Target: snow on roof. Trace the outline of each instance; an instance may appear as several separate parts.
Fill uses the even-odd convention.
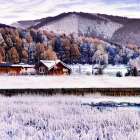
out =
[[[21,64],[12,64],[12,67],[18,67],[29,68],[33,68],[34,66],[26,64],[19,63]]]
[[[48,67],[49,70],[58,63],[61,61],[59,60],[40,60],[40,62],[41,62],[47,67]]]
[[[71,69],[71,68],[61,61],[59,60],[40,60],[40,62],[41,62],[47,67],[48,67],[49,70],[54,67],[54,66],[60,62],[60,63],[69,69]]]

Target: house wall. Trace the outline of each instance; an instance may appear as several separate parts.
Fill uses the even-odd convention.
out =
[[[63,72],[63,69],[57,69],[53,68],[49,71],[49,75],[67,75],[67,72]]]
[[[35,67],[36,73],[37,74],[41,75],[40,74],[39,69],[40,67],[44,67],[45,68],[45,72],[44,75],[47,75],[48,73],[48,68],[42,64],[40,64],[36,69]]]
[[[22,68],[11,68],[9,72],[10,75],[20,75],[20,72]]]
[[[49,75],[67,75],[68,73],[68,69],[62,65],[60,64],[62,63],[59,63],[55,66],[57,67],[52,68],[49,72]],[[66,71],[63,70],[64,68],[65,70]]]

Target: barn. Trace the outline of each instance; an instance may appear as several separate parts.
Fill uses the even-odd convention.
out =
[[[36,74],[41,75],[67,75],[71,73],[71,68],[64,63],[60,60],[40,60],[40,61],[39,63],[35,65]]]

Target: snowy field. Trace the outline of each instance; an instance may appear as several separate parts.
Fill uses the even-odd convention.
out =
[[[0,139],[3,140],[121,140],[139,140],[140,136],[140,112],[138,111],[122,109],[115,109],[111,111],[106,111],[102,112],[96,108],[93,108],[89,106],[81,105],[87,101],[92,102],[106,101],[111,100],[119,102],[129,101],[134,102],[134,101],[138,102],[140,101],[139,97],[129,97],[125,98],[119,97],[104,97],[88,95],[84,97],[68,96],[63,96],[59,95],[53,96],[46,96],[44,97],[36,95],[37,96],[23,95],[25,96],[6,97],[0,96]]]
[[[0,89],[22,89],[29,88],[33,89],[42,88],[81,88],[104,88],[108,87],[115,88],[126,88],[124,87],[130,88],[128,87],[135,88],[133,87],[138,88],[140,87],[140,77],[115,77],[104,75],[98,76],[92,75],[88,75],[72,74],[74,75],[66,76],[0,76]]]

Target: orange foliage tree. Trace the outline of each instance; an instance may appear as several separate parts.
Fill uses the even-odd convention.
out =
[[[77,44],[72,44],[70,48],[70,53],[71,57],[75,59],[75,61],[80,61],[81,59],[81,55],[78,49],[78,48]]]
[[[1,60],[3,59],[1,53],[0,54],[0,63],[4,62]]]
[[[57,59],[56,54],[55,52],[50,49],[47,50],[43,53],[41,54],[42,58],[42,59],[47,60],[53,60]]]
[[[8,51],[8,62],[11,63],[19,63],[19,56],[16,49],[13,47]]]
[[[39,42],[37,45],[37,55],[39,59],[41,58],[41,54],[44,53],[45,50],[44,45]]]
[[[27,60],[28,57],[28,53],[24,50],[22,50],[22,54],[21,58],[26,58]]]
[[[0,53],[2,57],[2,60],[5,61],[5,49],[4,48],[0,46]]]

